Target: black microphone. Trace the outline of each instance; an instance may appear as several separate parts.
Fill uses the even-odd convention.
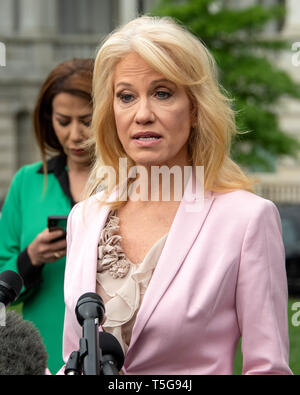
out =
[[[44,375],[47,367],[48,356],[39,332],[31,322],[23,320],[20,314],[13,310],[11,310],[6,312],[5,323],[0,325],[0,375]]]
[[[97,293],[84,293],[78,300],[75,311],[78,322],[83,328],[83,336],[80,340],[80,357],[83,362],[83,373],[86,375],[100,375],[100,354],[98,328],[102,323],[103,321],[105,310],[104,304],[102,299]]]
[[[23,284],[23,280],[21,276],[16,272],[9,270],[5,270],[7,271],[3,271],[0,275],[0,304],[2,304],[6,306],[13,302],[17,297],[21,291]]]
[[[101,375],[119,375],[119,371],[120,371],[124,363],[124,354],[121,346],[117,339],[111,334],[107,332],[99,332],[99,336],[100,348],[102,352],[101,369]]]

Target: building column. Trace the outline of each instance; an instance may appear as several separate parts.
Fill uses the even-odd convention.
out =
[[[56,11],[56,4],[57,4],[55,0],[19,0],[20,8],[20,22],[19,31],[21,35],[32,36],[37,36],[53,34],[57,31],[56,23],[57,19]]]
[[[119,23],[122,25],[137,17],[138,13],[138,0],[119,0]]]
[[[293,36],[298,35],[300,34],[300,1],[298,0],[286,0],[286,18],[284,27],[283,32],[285,35],[289,35]]]
[[[0,16],[0,35],[7,36],[9,36],[13,34],[14,28],[14,2],[11,0],[0,0],[0,11],[1,9]]]
[[[12,103],[0,101],[0,106],[0,200],[3,200],[7,192],[13,176],[17,169],[16,164],[17,159],[16,156],[16,150],[17,144],[16,139],[15,126],[16,128],[14,113],[12,109]]]

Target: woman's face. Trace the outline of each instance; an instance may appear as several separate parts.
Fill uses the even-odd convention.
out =
[[[153,165],[166,165],[170,167],[177,165],[189,165],[188,148],[188,139],[191,127],[191,104],[188,96],[184,88],[175,84],[153,69],[136,53],[130,53],[116,65],[114,79],[114,112],[118,136],[123,147],[128,156],[137,164],[146,166]]]
[[[91,136],[90,125],[92,114],[92,107],[86,99],[67,93],[59,93],[54,98],[52,104],[52,124],[57,137],[68,159],[68,165],[72,164],[86,166],[90,164],[91,159],[91,155],[89,151],[83,148],[82,143],[86,141]]]

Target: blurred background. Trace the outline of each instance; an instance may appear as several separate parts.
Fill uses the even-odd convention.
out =
[[[216,58],[220,69],[221,82],[234,100],[233,104],[239,113],[238,122],[240,130],[250,132],[236,140],[233,151],[235,159],[251,171],[257,173],[262,182],[257,192],[280,203],[300,203],[300,162],[299,147],[293,139],[300,141],[300,63],[300,46],[294,44],[300,41],[300,0],[173,0],[169,1],[143,0],[0,0],[0,41],[6,46],[6,67],[0,67],[0,201],[4,198],[12,177],[18,168],[39,159],[39,154],[33,139],[32,126],[32,111],[40,84],[51,69],[61,61],[75,57],[93,57],[103,37],[120,24],[125,23],[139,14],[152,12],[158,15],[171,15],[182,21],[205,42]]]
[[[0,48],[2,59],[0,67],[0,209],[14,174],[21,166],[41,159],[33,136],[32,113],[40,86],[50,70],[64,60],[76,57],[94,57],[101,40],[116,27],[134,18],[139,14],[170,15],[181,21],[206,44],[216,58],[221,84],[231,98],[237,117],[238,128],[242,133],[235,138],[231,155],[248,172],[257,176],[260,181],[255,190],[258,194],[275,202],[281,214],[286,255],[290,297],[291,366],[295,374],[300,371],[300,328],[292,324],[293,304],[300,293],[300,0],[50,0],[0,0]],[[237,373],[240,369],[241,357],[237,356]],[[5,67],[2,63],[5,49]]]

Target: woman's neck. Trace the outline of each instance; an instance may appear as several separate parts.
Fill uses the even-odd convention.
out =
[[[182,199],[187,181],[191,174],[192,167],[186,164],[181,166],[179,165],[168,167],[170,166],[139,166],[136,168],[137,174],[133,181],[128,189],[128,198],[135,201],[162,201],[166,202],[170,201],[179,201]]]
[[[77,163],[73,161],[71,161],[68,157],[67,159],[67,165],[69,173],[76,173],[84,175],[85,174],[89,174],[91,170],[91,164],[89,163]]]

